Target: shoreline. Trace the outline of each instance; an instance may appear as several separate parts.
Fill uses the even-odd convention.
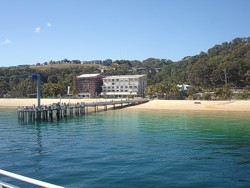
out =
[[[136,106],[129,107],[129,109],[133,109],[140,110],[138,109],[149,110],[174,110],[193,111],[210,111],[241,112],[250,112],[250,100],[235,100],[215,101],[195,100],[151,100],[150,102]]]
[[[0,98],[0,108],[9,107],[17,107],[15,108],[22,106],[32,106],[37,105],[37,99],[35,98],[20,98],[22,99],[16,98]],[[41,102],[40,100],[41,105],[50,105],[54,103],[79,103],[83,102],[90,103],[104,101],[108,101],[110,100],[102,99],[77,99],[61,98],[47,99],[41,98]]]
[[[125,109],[146,110],[173,110],[196,111],[231,111],[246,112],[250,112],[250,100],[234,100],[222,101],[218,101],[184,100],[152,100],[147,103],[142,104],[125,108]],[[14,98],[0,98],[0,108],[16,108],[20,106],[32,106],[37,104],[37,99],[33,98],[32,99],[26,98],[22,99]],[[114,100],[122,100],[120,99],[77,99],[61,98],[63,99],[57,98],[59,99],[41,99],[41,105],[48,105],[59,102],[64,103],[78,103],[85,102],[89,103],[94,102]]]

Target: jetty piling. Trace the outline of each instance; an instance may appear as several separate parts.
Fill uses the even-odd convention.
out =
[[[55,103],[48,106],[46,105],[40,105],[40,107],[36,106],[26,107],[19,107],[18,110],[18,119],[22,121],[26,120],[29,121],[44,121],[44,122],[64,119],[86,115],[89,113],[89,108],[93,108],[93,112],[96,113],[99,111],[107,111],[109,105],[111,110],[128,107],[129,106],[136,105],[148,102],[150,100],[146,99],[126,99],[128,100],[114,101],[97,102],[91,103],[78,103],[74,104],[68,103],[69,104],[63,103]],[[103,107],[103,110],[99,110],[99,107]]]

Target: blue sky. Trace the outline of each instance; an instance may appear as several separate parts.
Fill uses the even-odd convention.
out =
[[[138,60],[142,60],[151,57],[176,61],[181,59],[186,56],[191,56],[207,50],[217,44],[228,41],[228,42],[237,37],[250,37],[250,0],[0,0],[0,66],[8,66],[24,64],[34,64],[52,60],[70,59],[89,60],[119,59]]]

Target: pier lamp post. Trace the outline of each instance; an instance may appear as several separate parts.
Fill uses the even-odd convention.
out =
[[[37,107],[40,108],[40,81],[41,83],[40,78],[40,74],[32,74],[32,80],[37,80]]]

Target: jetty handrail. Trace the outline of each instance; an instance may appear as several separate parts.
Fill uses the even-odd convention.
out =
[[[38,180],[31,178],[20,175],[10,172],[0,169],[0,174],[16,179],[35,185],[46,188],[64,188],[64,187],[52,184]],[[0,185],[1,187],[1,183]]]
[[[79,103],[73,104],[67,104],[68,107],[83,106],[88,107],[95,106],[108,105],[121,104],[138,103],[138,102],[140,103],[150,101],[147,99],[128,99],[124,100],[118,100],[104,101],[86,102]],[[36,107],[32,106],[32,107],[27,106],[25,107],[23,106],[18,108],[18,111],[26,111],[26,112],[30,111],[35,110],[35,109],[40,111],[43,110],[47,110],[48,108],[46,104],[45,107]],[[54,110],[57,109],[52,107],[51,110]],[[49,105],[51,106],[53,105]],[[63,107],[62,105],[61,107]]]

